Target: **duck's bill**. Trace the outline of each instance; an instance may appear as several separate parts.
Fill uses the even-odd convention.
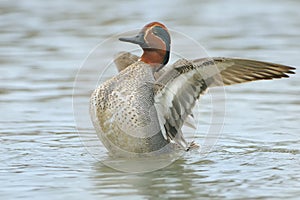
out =
[[[145,44],[145,43],[144,39],[143,34],[139,34],[133,37],[123,38],[124,37],[119,38],[119,40],[124,42],[128,42],[141,45]]]

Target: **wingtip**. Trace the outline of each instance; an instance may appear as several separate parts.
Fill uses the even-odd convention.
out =
[[[296,72],[294,71],[289,70],[287,73],[290,74],[296,74]],[[294,69],[293,68],[293,70],[294,70]]]
[[[290,74],[296,74],[296,68],[294,67],[290,67],[289,65],[287,72],[285,72],[285,75],[287,75],[288,78],[290,76],[288,75],[286,74],[288,74],[292,75]]]

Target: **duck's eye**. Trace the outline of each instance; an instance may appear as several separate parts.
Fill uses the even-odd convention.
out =
[[[157,36],[163,40],[166,44],[170,44],[170,36],[168,32],[166,30],[159,26],[155,26],[154,28],[153,26],[152,32]]]
[[[169,35],[168,34],[167,31],[161,27],[159,26],[155,26],[155,28],[154,26],[152,30],[155,35],[159,36],[165,34]]]
[[[163,30],[164,29],[158,26],[155,26],[155,28],[154,26],[152,30],[155,35],[159,35],[159,32]]]

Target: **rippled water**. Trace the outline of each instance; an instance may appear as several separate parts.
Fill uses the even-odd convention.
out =
[[[0,4],[0,123],[1,160],[0,165],[0,199],[160,199],[208,199],[268,198],[277,199],[290,198],[297,199],[300,195],[300,99],[300,84],[299,73],[288,79],[246,84],[226,88],[226,114],[223,132],[216,146],[206,157],[190,152],[166,168],[152,172],[141,174],[126,174],[107,167],[91,155],[85,148],[76,131],[72,107],[72,94],[74,78],[80,66],[91,49],[111,35],[140,27],[146,23],[155,20],[161,21],[174,30],[180,31],[202,44],[210,55],[244,57],[282,63],[296,66],[300,66],[300,24],[299,1],[288,0],[278,2],[270,1],[225,1],[170,1],[146,3],[142,1],[119,2],[115,1],[104,2],[79,0],[66,2],[57,0],[46,2],[36,0],[20,1],[10,1],[2,0]],[[210,124],[209,111],[210,96],[204,96],[200,104],[201,127],[198,134],[200,143]],[[99,62],[109,61],[118,49],[112,48],[104,48],[105,56],[99,57]],[[181,51],[193,58],[195,54],[192,49],[182,47]],[[85,99],[90,92],[88,88],[75,97]],[[86,84],[97,69],[85,72]],[[172,41],[178,44],[183,41]]]

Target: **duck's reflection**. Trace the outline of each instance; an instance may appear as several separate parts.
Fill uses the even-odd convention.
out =
[[[117,197],[121,198],[138,197],[148,199],[165,199],[174,197],[184,199],[196,199],[201,189],[198,186],[196,191],[194,181],[199,180],[207,177],[197,171],[187,166],[188,166],[188,161],[182,158],[176,161],[170,165],[162,169],[152,172],[135,174],[131,174],[120,172],[108,167],[101,163],[96,163],[94,167],[95,174],[91,178],[95,186],[95,190],[98,193],[107,197]]]

